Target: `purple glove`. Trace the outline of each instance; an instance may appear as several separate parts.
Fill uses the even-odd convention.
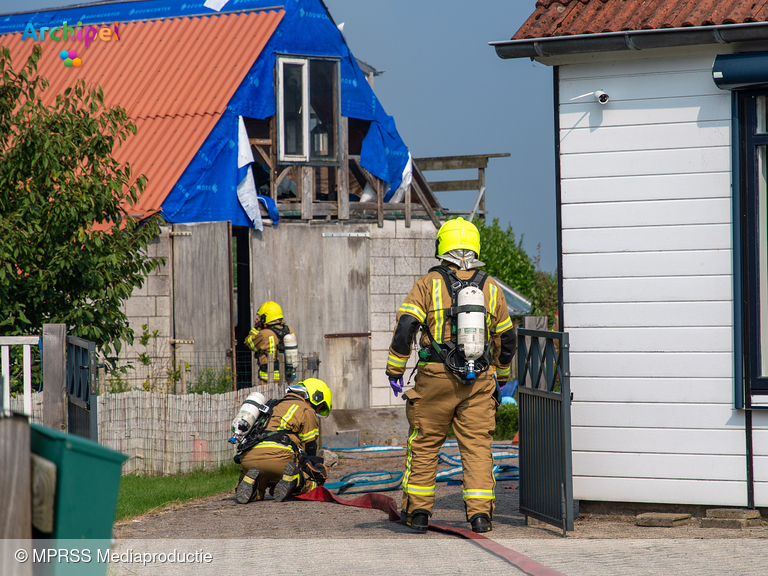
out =
[[[403,389],[403,378],[402,375],[399,379],[395,379],[389,376],[389,383],[394,393],[394,397],[398,397],[398,394],[402,393]]]

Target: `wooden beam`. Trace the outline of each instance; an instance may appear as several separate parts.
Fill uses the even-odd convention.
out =
[[[348,117],[342,117],[341,122],[341,150],[340,165],[337,169],[337,188],[338,220],[349,220],[349,184],[348,133]]]
[[[313,216],[336,216],[338,213],[338,206],[336,202],[328,201],[326,202],[314,202],[312,205],[312,210]],[[288,216],[301,216],[301,203],[297,202],[288,202],[282,201],[277,204],[278,211],[281,215]]]
[[[306,166],[301,166],[299,179],[301,191],[301,217],[305,220],[312,220],[313,216],[313,208],[315,185],[315,172],[314,167]]]
[[[3,519],[0,523],[0,539],[30,540],[32,536],[32,522],[30,444],[30,429],[28,417],[8,411],[0,414],[0,491],[3,501]],[[0,573],[12,575],[21,574],[32,574],[31,560],[25,564],[20,564],[14,560],[13,554],[0,554]],[[31,541],[21,546],[31,548]],[[23,568],[30,565],[28,572]],[[4,544],[0,544],[1,551]],[[10,545],[4,549],[8,551]]]
[[[275,186],[277,186],[281,183],[283,179],[285,179],[294,167],[293,166],[289,166],[285,168],[284,168],[281,173],[277,177],[275,182]]]
[[[45,391],[43,398],[43,425],[61,432],[68,433],[68,410],[66,374],[66,324],[43,324],[43,383]]]
[[[473,180],[460,180],[429,182],[430,189],[434,192],[453,191],[475,191],[479,190],[479,179]],[[480,170],[485,170],[481,168]]]
[[[406,228],[410,228],[411,226],[412,209],[411,200],[412,190],[413,184],[406,189],[404,196],[405,210],[405,224]]]
[[[421,204],[424,208],[432,221],[434,226],[439,229],[441,225],[440,221],[433,210],[427,197],[427,194],[434,197],[427,182],[415,161],[413,164],[413,181],[416,185],[414,188]]]
[[[384,207],[383,209],[384,204],[383,200],[385,192],[384,191],[384,183],[378,178],[375,186],[377,198],[377,213],[378,227],[383,229]]]
[[[272,159],[260,145],[253,145],[252,147],[254,148],[265,162],[270,169],[272,169]]]
[[[352,162],[355,169],[357,169],[362,176],[371,186],[375,191],[377,184],[378,178],[372,174],[360,164],[360,155],[350,155],[349,158]]]
[[[277,153],[278,146],[277,137],[277,127],[276,114],[270,118],[269,124],[270,132],[270,138],[275,145],[270,147],[270,156],[271,160],[270,165],[270,196],[276,203],[277,199],[277,172],[278,168]]]
[[[479,214],[481,219],[485,220],[486,208],[486,198],[487,194],[485,192],[481,198],[479,209]],[[481,167],[478,171],[478,190],[481,190],[485,188],[485,169]]]
[[[273,142],[271,138],[266,139],[262,138],[250,138],[249,140],[250,144],[251,144],[255,146],[271,146]]]
[[[489,158],[498,157],[509,157],[511,153],[500,153],[496,154],[470,155],[421,158],[413,160],[418,163],[420,168],[425,171],[432,170],[442,170],[459,169],[484,168],[487,166],[487,162]]]

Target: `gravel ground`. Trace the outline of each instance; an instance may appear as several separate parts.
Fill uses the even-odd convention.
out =
[[[255,538],[274,539],[303,538],[342,539],[385,539],[414,538],[414,532],[397,522],[390,522],[386,514],[378,510],[341,506],[335,504],[292,500],[278,504],[270,499],[239,506],[234,499],[235,477],[232,490],[226,493],[178,505],[172,505],[137,518],[114,524],[114,536],[118,539],[153,539],[164,538],[187,539]],[[587,515],[575,520],[575,531],[567,533],[569,538],[697,539],[728,538],[753,538],[768,539],[768,524],[739,530],[701,528],[699,518],[688,525],[671,528],[636,527],[632,516]],[[488,535],[495,539],[561,539],[561,530],[547,525],[526,526],[524,517],[518,512],[517,481],[497,482],[493,532]],[[451,486],[439,482],[432,521],[451,526],[467,528],[460,485]],[[404,470],[404,456],[361,459],[341,458],[330,470],[329,483],[353,472],[368,470]],[[437,539],[456,538],[450,535],[431,531],[419,538]],[[399,507],[401,491],[382,492],[394,499]],[[456,449],[445,449],[448,454],[456,453]],[[503,463],[516,463],[516,460],[504,460]],[[356,498],[359,494],[346,497]]]

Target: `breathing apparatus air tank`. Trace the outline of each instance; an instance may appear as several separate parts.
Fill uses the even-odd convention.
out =
[[[268,411],[267,402],[266,398],[260,392],[252,392],[246,399],[232,422],[232,426],[233,438],[240,436],[245,436],[259,418],[261,414]]]
[[[457,316],[457,343],[462,350],[467,363],[466,380],[475,380],[474,365],[475,361],[483,355],[485,346],[485,298],[482,290],[476,287],[468,286],[459,291],[457,298],[457,306],[460,310],[464,307],[469,307],[469,311],[460,311]]]
[[[292,379],[295,375],[298,364],[298,349],[296,335],[288,333],[283,339],[284,356],[287,375]]]

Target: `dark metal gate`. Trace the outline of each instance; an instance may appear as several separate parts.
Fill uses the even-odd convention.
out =
[[[95,343],[68,335],[66,339],[67,344],[66,379],[68,406],[68,432],[98,442],[97,411],[97,377]]]
[[[567,530],[573,530],[574,515],[572,481],[570,408],[571,395],[570,391],[569,346],[567,333],[524,329],[520,328],[518,334],[519,459],[520,464],[519,509],[527,518],[531,517],[562,528],[564,537]]]

